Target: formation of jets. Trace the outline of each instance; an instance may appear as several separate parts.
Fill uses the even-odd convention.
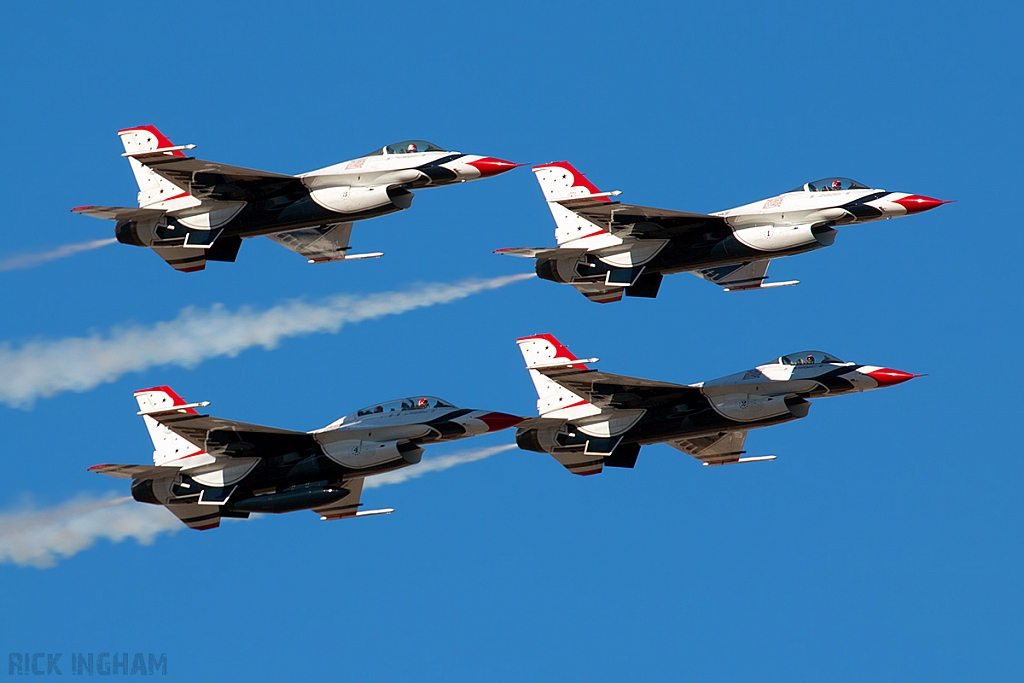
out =
[[[812,400],[891,386],[919,376],[887,367],[849,363],[821,351],[802,351],[720,379],[683,384],[604,373],[588,367],[598,359],[579,359],[549,333],[517,339],[538,396],[536,418],[462,408],[428,395],[388,401],[354,412],[319,430],[300,432],[216,418],[198,412],[209,403],[188,403],[166,385],[134,393],[154,446],[153,465],[102,464],[89,470],[132,481],[131,492],[136,501],[165,506],[192,529],[214,529],[222,519],[309,509],[326,521],[386,513],[392,509],[359,510],[364,479],[420,463],[424,446],[516,427],[516,442],[521,449],[547,453],[575,475],[593,475],[607,467],[634,468],[642,446],[664,443],[711,466],[772,460],[775,455],[746,455],[746,432],[806,417]],[[244,238],[265,236],[316,263],[380,257],[380,252],[352,254],[349,245],[353,223],[410,208],[414,190],[497,176],[519,165],[496,158],[453,152],[417,139],[382,147],[362,157],[294,176],[199,160],[185,155],[194,145],[177,146],[152,125],[118,131],[139,188],[138,207],[81,206],[73,212],[116,221],[115,235],[121,243],[150,248],[177,271],[202,271],[209,261],[234,261]],[[947,203],[927,196],[875,189],[841,176],[814,181],[779,195],[713,214],[692,213],[619,203],[620,191],[602,192],[567,161],[532,168],[555,222],[555,248],[500,248],[496,253],[534,259],[539,278],[571,286],[593,302],[610,303],[629,297],[656,298],[665,274],[691,272],[729,292],[776,288],[798,281],[767,282],[770,260],[831,246],[841,226],[923,212]]]

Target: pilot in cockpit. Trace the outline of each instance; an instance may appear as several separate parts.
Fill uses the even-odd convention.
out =
[[[415,153],[419,150],[418,149],[417,145],[414,143],[410,143],[407,147],[405,151],[407,152],[405,153]]]
[[[842,184],[840,180],[836,179],[837,180],[833,180],[831,187],[832,191],[838,191],[842,189]]]

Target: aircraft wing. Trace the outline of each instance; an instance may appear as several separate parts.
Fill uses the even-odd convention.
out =
[[[547,376],[552,380],[596,405],[617,408],[649,408],[666,403],[683,401],[688,398],[697,398],[702,396],[699,389],[689,386],[607,373],[590,369],[579,369],[564,366],[547,369],[542,367],[533,368]]]
[[[766,273],[771,259],[763,259],[695,271],[695,275],[722,287],[726,292],[743,291],[757,289],[770,288],[800,284],[796,280],[768,283],[764,282],[767,278]]]
[[[300,179],[292,176],[234,166],[192,158],[193,157],[159,156],[137,156],[137,160],[167,180],[184,189],[196,198],[223,201],[254,201],[268,197],[293,192],[305,192],[305,188]]]
[[[315,513],[319,514],[321,520],[327,521],[382,514],[390,514],[394,510],[390,508],[360,511],[360,500],[365,478],[355,478],[344,482],[344,488],[350,492],[344,498],[329,505],[312,509]]]
[[[684,212],[613,202],[590,202],[584,205],[575,204],[566,207],[610,232],[615,232],[632,225],[631,235],[639,238],[660,239],[671,239],[690,238],[694,241],[706,241],[708,233],[712,233],[719,240],[731,231],[723,218],[705,214]]]
[[[364,478],[357,478],[345,482],[344,487],[349,490],[349,494],[340,500],[335,502],[330,505],[312,509],[324,520],[332,520],[353,517],[357,516],[358,509],[361,504],[360,500],[364,482]]]
[[[164,209],[153,209],[133,207],[89,206],[81,206],[70,209],[72,212],[101,219],[118,220],[135,220],[147,218],[157,218],[166,213]]]
[[[714,466],[775,459],[775,455],[748,457],[741,457],[746,453],[743,449],[747,434],[745,430],[718,433],[720,434],[666,442],[669,445],[703,462],[704,466]]]
[[[310,263],[323,263],[337,261],[381,257],[383,252],[359,254],[348,254],[352,223],[345,222],[324,225],[313,228],[305,228],[268,235],[271,240],[307,258]]]
[[[213,456],[260,456],[263,451],[274,451],[299,450],[316,447],[317,443],[311,434],[245,423],[208,416],[177,412],[169,412],[149,415],[154,419],[194,445]]]

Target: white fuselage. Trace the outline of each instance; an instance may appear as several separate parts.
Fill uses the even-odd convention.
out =
[[[792,226],[807,223],[829,222],[839,224],[892,218],[908,214],[907,208],[896,201],[912,196],[907,193],[893,192],[877,189],[854,189],[847,190],[810,192],[806,191],[790,192],[711,214],[725,218],[729,225],[738,229],[756,225]],[[873,195],[877,196],[864,204],[879,210],[877,215],[859,217],[841,207]]]
[[[905,381],[914,375],[876,366],[867,366],[838,361],[791,364],[779,361],[758,366],[751,370],[692,385],[699,388],[717,412],[727,418],[743,422],[756,422],[795,412],[786,401],[797,397],[816,398],[841,395],[871,390]]]

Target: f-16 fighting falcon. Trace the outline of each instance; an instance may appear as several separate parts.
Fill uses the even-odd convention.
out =
[[[166,385],[137,391],[135,397],[155,448],[152,465],[101,464],[88,469],[114,477],[132,479],[131,492],[136,501],[165,506],[191,528],[202,530],[218,527],[222,518],[246,518],[252,513],[280,513],[311,509],[325,521],[393,512],[389,509],[359,511],[364,478],[416,464],[423,454],[423,445],[451,441],[508,428],[522,422],[522,418],[502,413],[458,408],[440,398],[420,396],[373,405],[346,416],[321,429],[308,432],[291,431],[212,417],[196,412],[210,403],[188,403]]]
[[[807,416],[811,399],[841,395],[895,385],[919,376],[883,367],[844,362],[818,350],[786,355],[752,369],[714,380],[686,385],[604,373],[586,367],[599,359],[579,359],[553,336],[542,334],[517,340],[539,397],[537,404],[540,417],[519,423],[516,440],[521,449],[548,453],[571,472],[580,475],[598,474],[604,466],[633,468],[643,445],[664,443],[712,466],[775,459],[775,455],[745,456],[744,445],[748,430],[775,425]]]
[[[152,125],[118,131],[139,188],[139,208],[85,206],[73,208],[73,212],[116,221],[115,236],[120,243],[151,248],[175,269],[186,273],[204,269],[208,260],[234,262],[243,239],[264,235],[315,263],[382,257],[382,252],[349,254],[352,223],[410,208],[414,196],[411,190],[459,183],[500,174],[519,165],[495,158],[461,154],[421,140],[411,140],[382,147],[365,156],[295,176],[249,169],[196,159],[184,154],[196,145],[175,145]]]
[[[689,271],[731,292],[799,284],[795,281],[765,283],[769,260],[806,252],[832,245],[839,225],[893,218],[929,210],[947,202],[923,196],[875,189],[846,178],[829,178],[811,182],[777,196],[713,214],[690,213],[618,203],[610,199],[622,192],[601,192],[568,162],[556,162],[533,168],[556,224],[557,248],[506,248],[495,253],[536,259],[536,271],[539,278],[571,285],[593,302],[608,303],[621,300],[622,296],[656,298],[664,275]]]

